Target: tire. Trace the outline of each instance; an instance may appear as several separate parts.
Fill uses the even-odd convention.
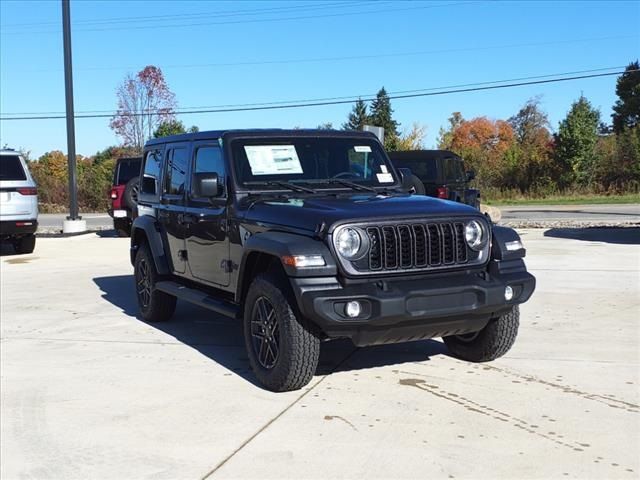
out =
[[[508,352],[513,345],[517,336],[519,325],[519,307],[516,305],[509,311],[496,319],[491,320],[481,331],[473,334],[443,337],[444,342],[452,353],[461,359],[473,362],[485,362],[494,360],[502,356]]]
[[[412,194],[419,195],[425,195],[426,193],[425,187],[421,180],[415,175],[413,173],[411,176],[411,185],[409,189],[409,190]]]
[[[138,250],[135,258],[134,267],[134,276],[136,295],[141,316],[145,321],[152,322],[161,322],[169,320],[175,311],[177,299],[173,296],[155,289],[155,285],[160,278],[157,272],[153,258],[148,246],[143,243]]]
[[[18,254],[29,254],[33,252],[35,248],[36,238],[35,234],[30,234],[25,236],[24,236],[14,240],[13,244],[15,252]]]
[[[128,181],[125,187],[123,195],[123,199],[125,204],[131,211],[131,212],[135,212],[137,208],[137,204],[139,189],[139,177],[134,177]]]
[[[259,382],[267,389],[276,392],[282,392],[300,389],[310,382],[318,365],[320,346],[320,341],[317,335],[313,333],[308,322],[298,313],[288,294],[288,285],[282,284],[287,279],[279,280],[275,275],[261,274],[251,283],[246,297],[244,313],[244,332],[245,344],[251,366]]]

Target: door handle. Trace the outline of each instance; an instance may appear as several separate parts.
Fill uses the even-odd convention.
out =
[[[198,222],[198,218],[197,216],[192,214],[187,213],[185,214],[180,214],[178,217],[178,222],[182,224],[187,224],[185,225],[193,224]]]

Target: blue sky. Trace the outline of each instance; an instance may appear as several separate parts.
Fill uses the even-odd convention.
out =
[[[288,1],[180,1],[107,1],[71,0],[75,111],[114,111],[116,104],[115,90],[127,73],[134,73],[149,64],[161,66],[181,108],[375,94],[381,86],[393,92],[621,66],[640,57],[640,2],[586,1],[555,2],[383,1],[373,2],[328,0],[320,2]],[[5,114],[65,111],[60,1],[1,1],[0,6],[0,112]],[[453,111],[460,111],[466,119],[481,115],[505,119],[514,114],[527,99],[539,95],[554,129],[581,92],[609,119],[615,96],[615,76],[551,84],[391,101],[402,129],[417,121],[427,126],[426,146],[433,147],[438,131]],[[197,124],[201,130],[256,127],[313,127],[328,121],[339,127],[351,109],[351,104],[286,110],[183,115],[179,117],[187,126]],[[0,121],[0,144],[28,149],[36,156],[53,149],[66,150],[65,120]],[[119,141],[108,127],[108,118],[76,120],[77,152],[87,156]]]

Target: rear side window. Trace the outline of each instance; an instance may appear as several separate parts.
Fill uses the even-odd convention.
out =
[[[465,178],[463,166],[461,161],[457,159],[451,158],[447,158],[444,160],[445,168],[445,174],[448,181],[464,181]]]
[[[434,160],[425,160],[409,161],[403,160],[394,162],[397,167],[405,168],[409,168],[413,174],[420,178],[423,182],[430,183],[436,183],[438,179],[437,160],[433,159]]]
[[[141,184],[141,192],[146,194],[157,195],[157,187],[160,176],[162,161],[162,150],[152,150],[146,153],[143,177]]]
[[[188,150],[185,148],[177,148],[169,151],[166,173],[165,180],[165,186],[164,193],[171,195],[184,195],[184,190],[186,177],[186,173],[188,168]]]
[[[20,159],[17,155],[2,155],[0,158],[0,180],[7,181],[25,181],[27,178]]]

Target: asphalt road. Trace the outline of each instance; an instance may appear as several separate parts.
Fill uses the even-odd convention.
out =
[[[87,229],[94,230],[100,230],[112,228],[113,224],[112,219],[107,213],[86,213],[81,215],[82,219],[87,221]],[[39,228],[49,230],[57,228],[62,229],[63,222],[69,214],[67,213],[63,214],[41,214],[38,216]]]
[[[499,207],[502,214],[502,221],[522,222],[529,221],[569,221],[607,223],[613,224],[633,222],[640,223],[640,206],[636,204],[613,204],[609,205],[571,205],[549,206],[541,205],[519,206],[509,206]]]
[[[34,254],[1,256],[0,389],[0,478],[65,478],[298,479],[313,478],[554,479],[577,478],[637,479],[640,471],[640,325],[640,239],[627,229],[523,230],[522,237],[528,252],[527,264],[539,283],[533,298],[521,308],[519,340],[506,356],[492,363],[472,364],[452,358],[439,340],[356,349],[348,342],[323,343],[319,371],[306,390],[275,395],[257,386],[248,365],[239,322],[225,320],[195,306],[179,303],[174,320],[151,325],[138,319],[127,239],[93,234],[67,238],[41,238]]]
[[[633,204],[617,204],[615,205],[581,205],[559,206],[517,206],[499,207],[502,213],[501,223],[552,222],[569,222],[573,221],[583,223],[606,224],[616,225],[620,223],[640,223],[640,206]],[[81,216],[87,221],[88,230],[103,230],[112,228],[112,219],[105,213],[86,213]],[[51,233],[57,229],[62,229],[62,224],[67,214],[41,214],[39,217],[40,231],[46,231]]]

